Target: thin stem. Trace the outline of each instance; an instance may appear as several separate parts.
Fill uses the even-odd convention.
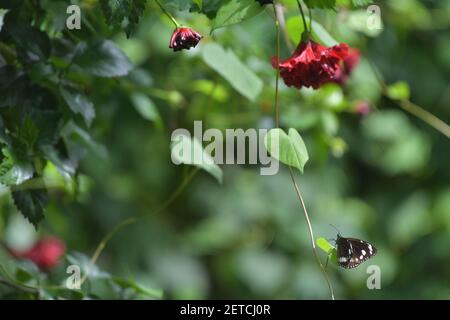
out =
[[[311,8],[307,7],[308,8],[309,20],[309,31],[312,32],[312,12]]]
[[[450,126],[439,118],[428,111],[408,100],[399,100],[401,101],[396,101],[399,106],[404,110],[417,117],[434,128],[440,132],[448,138],[450,138]]]
[[[302,6],[300,2],[300,0],[297,0],[298,6],[301,14],[304,27],[305,32],[308,32],[309,31],[307,25],[306,20]]]
[[[115,234],[126,226],[134,224],[144,217],[142,216],[139,217],[126,219],[116,225],[100,242],[90,260],[90,265],[93,266],[97,261],[99,257],[108,243]],[[190,172],[190,173],[182,182],[175,192],[159,207],[154,211],[150,211],[154,214],[157,214],[169,206],[181,193],[186,187],[195,175],[199,170],[199,168],[196,168]],[[87,270],[81,280],[82,285],[86,280],[89,275],[90,270]]]
[[[174,24],[177,29],[178,27],[179,29],[180,25],[172,15],[164,8],[158,0],[155,0],[155,1],[160,8],[167,17],[169,17],[169,18]]]
[[[448,138],[450,138],[450,126],[445,122],[436,116],[420,106],[414,103],[407,99],[397,100],[390,98],[387,92],[388,87],[383,78],[374,64],[369,58],[368,60],[370,65],[382,90],[383,95],[390,99],[394,102],[401,108],[407,112],[415,116],[429,125],[444,135]]]
[[[279,107],[278,103],[279,87],[279,64],[277,60],[276,76],[275,93],[275,107],[274,105],[275,113],[275,122],[277,129],[279,126]],[[276,19],[275,21],[276,33],[276,41],[277,55],[277,59],[280,59],[280,25],[277,13],[277,9],[276,8],[277,4],[275,0],[273,6]]]
[[[321,262],[318,254],[316,249],[315,240],[312,227],[305,203],[299,187],[296,181],[291,167],[289,165],[289,170],[292,181],[297,195],[300,201],[304,214],[305,220],[307,224],[311,243],[312,249],[315,259],[323,274],[327,283],[331,296],[332,301],[335,299],[332,285],[325,268]]]
[[[188,175],[182,182],[171,196],[159,207],[154,211],[152,211],[152,214],[156,215],[172,204],[172,203],[183,191],[192,179],[197,173],[199,170],[198,166],[195,169],[191,171]]]
[[[324,275],[326,281],[330,292],[331,298],[333,301],[335,298],[333,288],[330,280],[324,267],[321,262],[318,254],[316,248],[314,235],[312,227],[306,207],[304,200],[299,187],[295,180],[294,175],[290,166],[288,166],[290,174],[294,187],[296,193],[299,199],[304,213],[304,217],[306,221],[308,229],[312,247],[313,254],[317,263],[321,270]],[[279,67],[277,67],[276,87],[275,94],[275,111],[276,127],[279,128],[279,106],[278,99],[279,91],[278,93],[279,77]],[[277,56],[279,57],[280,53],[279,34],[279,28],[278,17],[276,14],[276,21],[275,25],[277,30]],[[274,10],[276,5],[276,1],[274,1]],[[306,29],[306,23],[305,25],[305,31]]]

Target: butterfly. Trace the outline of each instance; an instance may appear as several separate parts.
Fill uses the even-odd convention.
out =
[[[374,246],[367,242],[359,239],[353,238],[347,238],[343,237],[338,233],[336,241],[337,258],[338,264],[342,267],[347,269],[354,268],[358,266],[363,262],[367,260],[376,254],[377,250]]]

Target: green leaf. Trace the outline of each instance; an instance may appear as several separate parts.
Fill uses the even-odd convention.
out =
[[[153,289],[147,288],[131,280],[121,278],[117,277],[112,277],[112,281],[123,289],[131,289],[137,293],[145,296],[151,298],[161,299],[163,297],[163,293],[161,290],[157,289]]]
[[[316,243],[318,247],[324,251],[327,255],[329,259],[333,264],[338,265],[337,258],[337,253],[336,248],[329,243],[325,238],[319,237],[321,238],[316,239]]]
[[[0,165],[0,183],[5,185],[10,186],[18,185],[29,179],[33,176],[33,168],[30,164],[26,163],[17,163],[13,158],[8,150],[4,148],[2,151],[4,157]]]
[[[286,23],[286,29],[288,33],[289,37],[294,44],[298,44],[304,31],[304,26],[300,16],[293,16],[288,19]],[[339,44],[325,29],[321,24],[313,20],[312,23],[312,32],[313,38],[322,44],[328,46],[333,46]],[[310,19],[306,18],[308,25]]]
[[[313,8],[330,9],[334,9],[336,2],[336,0],[304,0],[304,1],[309,8]]]
[[[388,86],[387,89],[387,94],[389,98],[396,100],[408,100],[410,96],[410,89],[408,83],[407,83],[403,81],[400,81],[395,83]]]
[[[373,3],[373,0],[336,0],[336,4],[339,6],[354,8],[359,7],[366,6],[371,3]]]
[[[193,1],[191,0],[165,0],[164,3],[164,7],[167,9],[172,9],[176,10],[183,11],[187,10],[191,8],[193,4]]]
[[[255,16],[263,11],[263,7],[259,5],[257,1],[253,0],[231,0],[223,6],[221,6],[217,13],[213,26],[212,31],[224,27],[239,23],[245,20]]]
[[[294,129],[290,127],[288,135],[280,128],[276,128],[270,130],[265,137],[265,147],[272,157],[280,161],[285,164],[299,169],[302,174],[304,167],[309,158],[306,147],[299,133]]]
[[[196,166],[206,171],[218,180],[219,183],[222,183],[222,171],[218,165],[216,165],[211,157],[203,148],[201,143],[194,137],[190,137],[184,134],[180,134],[172,137],[171,150],[172,161],[177,164],[184,163],[182,164],[192,165]]]
[[[157,109],[152,100],[147,96],[143,94],[139,93],[132,93],[131,98],[133,105],[138,112],[144,119],[152,121],[160,128],[162,124],[161,118]]]
[[[206,64],[216,71],[229,82],[234,89],[253,102],[261,92],[263,87],[263,82],[256,74],[240,61],[233,51],[229,50],[226,50],[218,44],[214,43],[209,43],[204,45],[202,51],[202,57]]]
[[[4,17],[8,11],[9,10],[4,9],[0,9],[0,32],[1,32],[4,22]]]
[[[36,229],[37,229],[39,223],[44,217],[44,210],[47,205],[48,201],[48,195],[46,190],[42,189],[26,189],[26,185],[23,184],[21,190],[13,191],[12,196],[14,203],[16,207],[23,215],[27,219],[33,224]]]
[[[123,28],[127,36],[130,37],[134,33],[140,20],[145,10],[147,0],[100,0],[100,5],[107,22],[110,25]]]
[[[76,51],[73,63],[77,65],[85,71],[90,74],[102,77],[118,77],[127,75],[133,68],[133,65],[129,59],[121,49],[113,42],[109,40],[103,40],[90,43],[81,43]]]
[[[194,0],[194,2],[190,7],[190,11],[204,13],[208,18],[212,19],[216,16],[219,9],[222,3],[222,0]],[[199,7],[198,2],[201,2],[201,7]]]
[[[92,121],[95,117],[95,110],[92,102],[84,95],[72,89],[68,88],[60,88],[60,92],[62,96],[71,110],[75,113],[81,114],[86,122],[87,126],[91,125]]]

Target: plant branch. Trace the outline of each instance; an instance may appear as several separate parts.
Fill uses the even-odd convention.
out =
[[[371,67],[382,90],[383,95],[397,104],[399,107],[423,121],[444,135],[448,138],[450,138],[450,126],[445,122],[433,114],[422,107],[412,102],[408,99],[404,99],[400,100],[392,99],[388,94],[388,87],[375,65],[370,59],[368,59],[370,67]]]

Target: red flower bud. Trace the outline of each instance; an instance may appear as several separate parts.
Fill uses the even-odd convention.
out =
[[[202,36],[191,28],[181,27],[183,28],[177,28],[174,32],[170,40],[169,48],[173,49],[174,52],[179,51],[183,49],[189,49],[196,46],[202,38]]]
[[[59,239],[55,237],[50,237],[39,240],[32,248],[25,251],[21,252],[14,250],[10,250],[11,253],[15,258],[28,259],[34,262],[39,268],[43,270],[47,270],[51,269],[57,265],[58,261],[65,251],[65,244]]]
[[[355,111],[358,115],[363,116],[365,116],[370,113],[371,109],[371,108],[368,102],[366,101],[357,101],[355,104]]]

